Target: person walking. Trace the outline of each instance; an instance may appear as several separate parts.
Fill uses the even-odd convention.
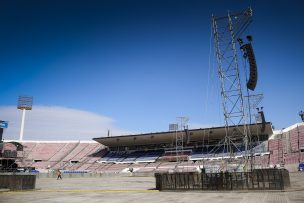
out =
[[[62,180],[61,172],[58,168],[57,173],[57,181],[58,179]]]

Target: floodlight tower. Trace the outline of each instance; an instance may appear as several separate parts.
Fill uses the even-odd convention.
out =
[[[33,98],[32,96],[19,96],[18,98],[18,102],[17,109],[22,110],[22,119],[21,124],[20,135],[19,140],[22,141],[23,139],[24,128],[25,114],[26,110],[32,110]]]
[[[233,152],[232,147],[237,147],[239,143],[245,144],[245,157],[247,157],[248,135],[246,124],[247,124],[246,117],[244,97],[242,90],[239,67],[238,64],[238,57],[236,47],[236,42],[239,37],[246,29],[252,21],[252,12],[251,7],[241,12],[233,14],[228,12],[227,16],[220,17],[212,16],[212,23],[214,43],[217,62],[218,73],[221,84],[221,89],[222,105],[224,113],[226,135],[225,137],[223,151],[232,155]],[[234,129],[229,129],[230,126],[235,126]],[[247,163],[247,158],[245,158],[245,166]]]

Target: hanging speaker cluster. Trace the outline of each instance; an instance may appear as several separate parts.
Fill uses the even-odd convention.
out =
[[[302,110],[301,112],[300,110],[299,115],[301,118],[302,122],[304,122],[304,112]]]
[[[253,91],[254,91],[255,87],[256,87],[258,75],[257,70],[257,66],[255,57],[251,42],[249,43],[241,46],[241,50],[242,49],[244,53],[244,57],[247,58],[248,58],[250,69],[249,79],[247,83],[247,88]]]
[[[2,141],[2,137],[4,129],[5,128],[7,128],[7,123],[9,122],[0,120],[0,144]],[[0,154],[1,152],[1,146],[0,148]]]
[[[258,113],[260,114],[262,122],[262,125],[261,132],[264,132],[266,127],[266,123],[265,116],[263,111],[259,111]]]
[[[252,40],[252,36],[248,35],[246,38],[250,42],[246,44],[242,44],[244,43],[242,39],[240,38],[237,39],[237,40],[241,46],[240,48],[243,52],[243,54],[244,58],[248,58],[250,69],[249,79],[247,83],[247,88],[253,91],[254,91],[255,87],[256,87],[258,75],[257,70],[257,66],[255,57],[252,45],[251,43],[253,39]]]
[[[2,142],[3,128],[0,128],[0,144]],[[0,154],[1,152],[1,147],[0,149]]]

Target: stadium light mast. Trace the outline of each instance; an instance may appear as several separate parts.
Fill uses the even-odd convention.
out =
[[[23,139],[24,130],[24,126],[26,110],[32,110],[33,98],[32,96],[19,96],[18,98],[18,102],[17,109],[22,110],[22,116],[21,127],[20,132],[19,141],[22,141]]]

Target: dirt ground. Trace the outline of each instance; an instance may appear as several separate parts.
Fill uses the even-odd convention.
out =
[[[83,202],[81,203],[99,202],[124,203],[122,202],[135,203],[148,203],[152,202],[159,203],[173,202],[180,203],[194,203],[201,202],[227,203],[231,202],[236,203],[253,203],[257,202],[266,203],[304,203],[304,172],[298,173],[290,173],[292,187],[284,191],[212,191],[204,192],[200,191],[178,192],[161,192],[154,190],[155,186],[155,181],[154,177],[118,177],[84,178],[65,178],[62,180],[57,180],[53,178],[38,178],[36,184],[36,190],[29,191],[3,192],[0,193],[0,202],[7,203],[31,202],[34,203],[47,203],[51,202],[70,203]]]

